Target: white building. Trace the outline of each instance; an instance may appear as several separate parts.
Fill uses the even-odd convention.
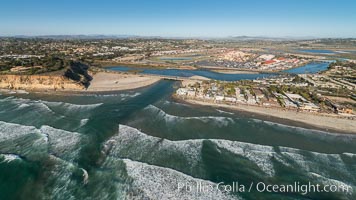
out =
[[[223,101],[224,100],[224,96],[217,95],[216,97],[215,95],[215,100],[218,101]]]
[[[276,55],[268,54],[264,54],[260,56],[257,58],[264,60],[270,60],[274,58],[275,56]]]
[[[188,90],[185,88],[179,88],[176,92],[176,94],[180,96],[184,96],[187,95]]]

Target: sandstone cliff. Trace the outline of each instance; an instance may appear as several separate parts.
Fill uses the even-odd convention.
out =
[[[51,90],[74,91],[83,90],[87,88],[90,84],[92,77],[88,73],[89,66],[79,62],[71,61],[68,67],[63,72],[59,72],[54,75],[25,75],[21,74],[13,75],[0,75],[0,88],[8,89],[12,89],[19,90],[19,89],[26,90]]]
[[[66,91],[64,90],[74,91],[86,89],[84,85],[69,79],[63,76],[57,76],[35,75],[0,75],[0,88],[12,89],[35,90],[61,90]]]

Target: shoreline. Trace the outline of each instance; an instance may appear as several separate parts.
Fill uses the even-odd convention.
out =
[[[192,105],[207,106],[215,108],[221,108],[226,109],[233,112],[240,111],[252,114],[258,115],[262,118],[270,120],[273,122],[276,121],[281,122],[286,125],[290,125],[291,124],[299,126],[302,128],[309,128],[324,131],[340,134],[356,134],[356,125],[355,120],[351,120],[347,119],[321,115],[309,113],[299,112],[294,112],[287,110],[281,110],[274,108],[261,107],[249,105],[245,105],[239,104],[235,105],[219,104],[197,100],[189,99],[184,99],[174,96],[174,98]]]
[[[99,72],[94,75],[93,74],[93,79],[90,84],[88,88],[84,91],[89,92],[102,92],[121,91],[125,90],[136,89],[148,86],[153,84],[161,80],[161,78],[142,74],[137,75],[131,74],[112,73],[108,72]]]
[[[16,91],[30,93],[43,93],[76,94],[80,94],[101,93],[123,91],[138,89],[150,86],[160,81],[161,79],[160,77],[147,75],[143,74],[136,74],[124,73],[100,71],[92,74],[93,79],[88,87],[89,88],[80,88],[78,83],[70,81],[69,84],[78,85],[78,88],[70,87],[66,87],[69,83],[63,83],[62,87],[55,87],[55,85],[48,85],[44,88],[43,85],[27,85],[21,82],[18,87],[8,88],[10,87],[1,87],[0,90],[7,91],[12,91],[16,93]],[[62,78],[61,76],[55,76],[58,78]],[[35,75],[31,77],[36,77]]]

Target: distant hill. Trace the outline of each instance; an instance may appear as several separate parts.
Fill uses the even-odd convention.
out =
[[[226,38],[232,40],[249,41],[254,41],[258,40],[267,41],[280,41],[297,40],[303,40],[318,39],[316,38],[311,36],[301,37],[276,37],[258,36],[234,36]]]
[[[17,35],[13,35],[15,36],[10,36],[8,37],[17,38],[31,38],[50,39],[60,39],[64,40],[75,39],[111,39],[130,38],[139,38],[139,36],[133,35],[43,35],[35,36]]]

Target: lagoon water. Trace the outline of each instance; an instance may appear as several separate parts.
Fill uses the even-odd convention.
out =
[[[276,74],[268,74],[264,73],[258,74],[228,74],[220,73],[208,70],[200,69],[195,70],[175,69],[162,69],[142,68],[136,67],[118,66],[108,67],[107,69],[115,71],[120,71],[125,72],[134,70],[145,74],[150,74],[168,76],[176,77],[177,76],[182,77],[201,76],[212,79],[219,80],[230,81],[234,81],[246,79],[250,80],[253,79],[259,79],[271,77],[276,76]],[[300,67],[288,70],[282,71],[291,74],[315,73],[322,71],[327,70],[329,63],[325,62],[318,62],[314,63],[310,63]]]
[[[336,54],[337,52],[331,50],[317,49],[300,49],[297,51],[307,53],[322,54]]]
[[[41,94],[0,94],[0,199],[191,199],[352,199],[356,199],[356,136],[332,133],[281,124],[249,114],[191,105],[177,102],[170,97],[177,83],[169,81],[162,81],[149,87],[133,91],[117,92],[106,94],[90,94],[73,96]],[[324,193],[312,193],[304,195],[297,193],[260,193],[255,190],[248,192],[226,193],[218,191],[209,193],[177,190],[178,183],[193,183],[215,184],[221,182],[228,184],[236,181],[247,187],[252,183],[263,182],[267,184],[291,184],[295,182],[321,184],[332,184],[352,187],[354,192]]]
[[[327,62],[316,62],[312,63],[309,63],[305,65],[300,67],[287,70],[286,70],[282,72],[293,74],[313,74],[318,73],[318,72],[327,70],[329,63]]]
[[[158,75],[166,76],[179,77],[204,76],[202,77],[218,80],[231,81],[235,81],[245,79],[250,79],[265,78],[275,76],[274,74],[226,74],[215,72],[208,70],[196,70],[174,69],[162,69],[140,68],[136,67],[118,66],[114,66],[116,67],[111,67],[107,68],[107,69],[115,71],[131,71],[133,70],[141,72],[139,73]]]

